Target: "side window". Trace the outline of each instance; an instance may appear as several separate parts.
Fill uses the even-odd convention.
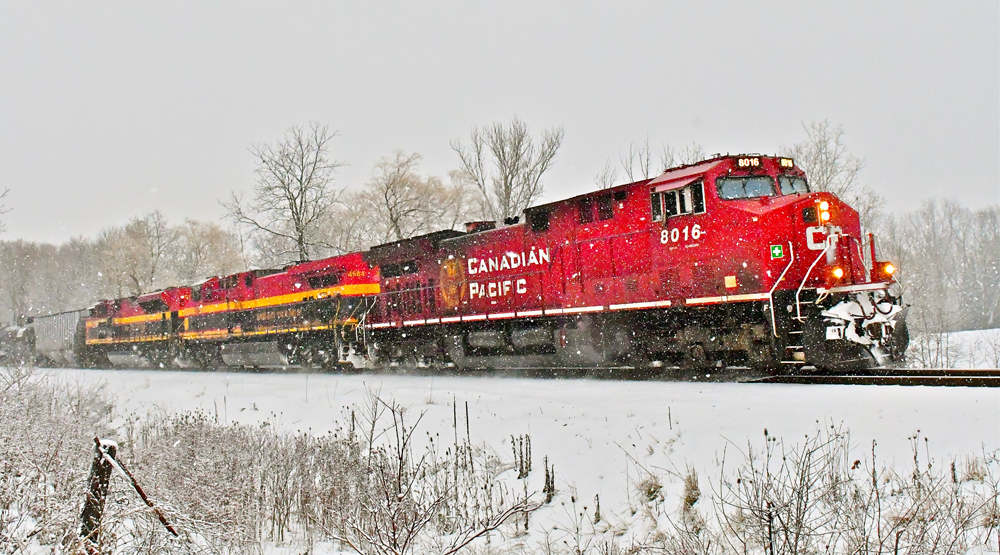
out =
[[[668,218],[673,216],[704,213],[706,211],[705,207],[703,183],[699,181],[682,188],[662,193],[665,214]]]
[[[677,190],[669,191],[663,193],[664,200],[665,214],[667,218],[679,215],[678,209]]]
[[[656,192],[651,192],[651,201],[652,221],[662,221],[664,217],[663,210],[663,194]]]
[[[692,203],[693,213],[698,214],[706,212],[704,197],[704,189],[703,182],[699,181],[689,186],[692,192]]]
[[[330,287],[340,283],[340,274],[336,272],[323,275],[310,277],[307,280],[311,289],[320,289]]]
[[[528,217],[530,222],[531,230],[534,232],[541,232],[549,230],[549,210],[540,210],[529,214]]]
[[[598,220],[607,220],[612,218],[614,214],[611,194],[602,194],[597,197],[597,204]]]
[[[593,209],[593,203],[591,197],[586,197],[579,200],[579,223],[584,224],[592,222],[594,218]]]
[[[406,261],[394,264],[386,264],[381,266],[381,276],[384,278],[388,278],[399,277],[404,275],[416,273],[417,271],[417,264],[415,260]],[[339,284],[339,276],[338,274],[337,279]]]

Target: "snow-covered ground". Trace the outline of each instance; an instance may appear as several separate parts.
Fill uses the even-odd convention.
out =
[[[926,348],[926,358],[937,361],[938,365],[957,368],[1000,368],[1000,329],[986,329],[950,333],[937,336],[931,336],[923,343]],[[918,357],[910,356],[911,360]]]
[[[529,478],[531,489],[542,489],[542,456],[555,466],[557,488],[563,492],[575,491],[580,505],[590,505],[598,494],[603,515],[624,517],[634,492],[640,466],[664,476],[667,491],[679,491],[680,479],[670,474],[691,465],[704,478],[717,478],[723,448],[729,460],[740,462],[733,450],[746,449],[748,441],[761,446],[764,430],[792,445],[824,424],[848,427],[859,459],[868,456],[875,440],[879,460],[903,466],[912,462],[911,436],[928,439],[930,456],[937,462],[1000,448],[1000,389],[968,388],[659,382],[624,382],[577,379],[550,380],[502,377],[431,377],[421,376],[213,373],[153,371],[44,370],[53,377],[70,381],[104,382],[124,413],[143,413],[152,409],[173,412],[198,409],[217,415],[220,421],[250,423],[268,421],[280,428],[323,433],[345,422],[345,407],[361,405],[369,389],[409,407],[413,416],[424,413],[420,429],[450,441],[454,433],[452,402],[457,402],[459,436],[465,437],[465,407],[467,402],[472,443],[485,442],[506,459],[511,459],[510,437],[530,434],[535,469]],[[546,518],[555,525],[571,518],[568,508],[551,507]]]

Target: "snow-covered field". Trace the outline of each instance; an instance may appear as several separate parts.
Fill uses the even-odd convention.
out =
[[[499,459],[477,467],[516,495],[536,492],[531,499],[540,502],[547,472],[543,461],[555,469],[555,497],[532,514],[529,521],[510,521],[497,533],[496,550],[481,542],[473,553],[619,553],[619,546],[665,546],[662,533],[680,522],[696,523],[699,515],[718,515],[719,500],[732,493],[734,471],[745,472],[748,464],[744,453],[754,450],[756,466],[765,443],[781,453],[807,445],[818,449],[817,433],[841,446],[840,431],[849,430],[850,453],[815,450],[817,460],[836,461],[855,481],[872,484],[872,469],[885,479],[884,494],[914,488],[901,498],[939,489],[918,484],[959,484],[967,494],[961,501],[975,507],[995,506],[1000,438],[1000,388],[977,388],[764,384],[760,383],[631,381],[532,378],[508,375],[325,374],[124,370],[39,369],[26,375],[59,397],[79,395],[105,403],[92,387],[103,387],[115,409],[109,429],[103,416],[81,426],[58,427],[57,435],[39,444],[49,445],[59,433],[88,438],[95,434],[132,443],[135,418],[149,415],[145,422],[166,422],[161,416],[200,411],[225,428],[232,423],[267,427],[234,443],[207,442],[208,449],[224,456],[241,452],[232,445],[268,445],[277,432],[307,432],[316,437],[348,427],[354,409],[364,423],[364,407],[374,394],[405,408],[408,424],[419,422],[413,451],[419,456],[430,437],[439,449],[467,442],[491,450]],[[211,467],[212,455],[202,457],[208,466],[189,465],[173,439],[158,447],[142,447],[157,464],[135,465],[141,482],[147,478],[154,493],[179,502],[188,491],[163,474],[175,462],[187,473]],[[952,366],[993,367],[1000,331],[956,333],[927,346],[947,354]],[[339,554],[338,545],[325,540],[315,545],[301,526],[278,544],[275,534],[260,538],[265,555],[293,553]],[[515,444],[522,447],[530,437],[531,471],[523,482],[515,469]],[[40,415],[20,408],[34,406],[48,394],[29,402],[8,403],[5,414],[22,419]],[[937,503],[953,499],[946,496],[919,502],[933,515],[958,513]],[[694,513],[681,511],[682,499],[690,499],[692,479],[703,495]],[[264,459],[255,459],[235,476],[267,468],[270,477],[278,467]],[[978,547],[992,550],[990,527],[975,517],[986,536],[978,536]],[[47,552],[49,542],[30,540],[29,553]],[[781,478],[746,478],[745,483],[767,483],[778,489]],[[39,522],[29,519],[18,526],[25,535]],[[56,519],[75,520],[74,508]],[[201,529],[191,521],[185,531]],[[330,468],[353,468],[335,462]]]
[[[929,336],[922,341],[911,342],[911,353],[916,356],[914,349],[923,346],[926,360],[937,362],[937,366],[960,368],[1000,368],[1000,329],[984,329],[949,333]],[[920,357],[910,355],[911,363],[919,362]]]
[[[543,455],[555,466],[557,490],[575,493],[580,505],[590,505],[598,494],[603,514],[624,516],[634,495],[640,466],[666,477],[665,489],[677,493],[681,483],[676,474],[690,464],[702,477],[717,478],[723,449],[727,450],[727,460],[740,461],[733,451],[762,443],[764,431],[793,445],[825,424],[848,428],[859,459],[870,455],[873,440],[879,460],[903,466],[913,463],[912,437],[919,435],[921,462],[925,465],[924,437],[935,462],[1000,448],[1000,390],[985,388],[890,387],[666,382],[622,382],[579,379],[550,380],[502,377],[427,377],[423,376],[212,373],[155,371],[44,370],[57,379],[82,382],[104,382],[124,414],[158,410],[173,412],[199,409],[218,416],[220,421],[248,423],[267,422],[284,429],[323,433],[344,423],[347,407],[362,404],[369,389],[409,407],[411,416],[424,413],[419,429],[450,441],[455,431],[453,402],[457,403],[459,435],[464,438],[466,402],[472,443],[487,443],[508,461],[511,457],[511,436],[530,434],[535,470],[541,469]],[[568,508],[555,506],[541,520],[556,526],[572,517]],[[542,472],[531,472],[530,488],[542,489]]]

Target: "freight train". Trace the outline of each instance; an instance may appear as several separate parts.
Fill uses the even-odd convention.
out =
[[[745,367],[772,372],[791,372],[806,366],[842,371],[899,365],[907,349],[906,306],[890,292],[895,267],[877,256],[873,236],[862,236],[858,212],[831,193],[810,191],[807,177],[791,158],[757,155],[727,155],[668,170],[663,175],[530,208],[508,222],[472,222],[463,231],[447,230],[373,247],[366,251],[288,265],[281,269],[248,271],[133,297],[103,301],[88,309],[38,317],[21,334],[44,363],[86,367],[279,368],[325,369],[415,367],[463,369],[546,368],[656,369]]]

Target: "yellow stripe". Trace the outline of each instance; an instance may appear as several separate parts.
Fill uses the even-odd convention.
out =
[[[168,340],[169,336],[164,335],[160,336],[149,336],[137,338],[129,338],[125,339],[119,338],[93,339],[87,339],[85,344],[92,345],[98,345],[134,343],[142,342],[163,341]]]
[[[242,337],[301,332],[306,331],[320,331],[324,330],[335,329],[337,325],[345,326],[350,325],[357,325],[358,319],[336,320],[333,324],[319,324],[312,326],[284,328],[259,328],[253,331],[244,332],[240,330],[234,330],[232,334],[229,334],[228,330],[210,330],[199,332],[182,332],[177,335],[182,339],[208,339],[231,336],[232,337]]]
[[[246,310],[300,302],[331,297],[338,295],[349,296],[376,295],[380,293],[380,285],[376,283],[346,285],[262,298],[248,301],[227,303],[227,302],[188,308],[179,311],[179,316],[184,317],[230,310]]]
[[[230,310],[246,310],[300,302],[331,297],[338,295],[347,296],[376,295],[380,293],[380,285],[376,283],[336,286],[323,289],[311,290],[307,292],[280,295],[243,302],[224,302],[188,308],[178,311],[178,316],[184,318],[197,315],[208,314]],[[167,320],[167,312],[157,313],[110,319],[113,325],[124,325]],[[99,319],[86,321],[86,328],[96,327],[107,319]]]
[[[211,339],[230,336],[227,330],[208,330],[210,331],[194,332],[187,332],[179,334],[182,339]]]
[[[332,325],[322,324],[302,327],[282,328],[259,328],[253,331],[233,333],[236,335],[249,336],[270,334],[293,333],[307,331],[319,331],[333,329],[338,325],[344,326],[349,325],[356,325],[358,321],[355,319],[347,319],[349,320],[335,321]]]
[[[140,315],[129,317],[115,318],[111,321],[115,325],[123,325],[163,320],[166,313],[162,312],[160,313]]]
[[[198,306],[180,310],[179,313],[179,317],[187,317],[202,314],[206,314],[229,310],[229,302],[221,302],[223,303],[218,303],[207,305]]]
[[[346,285],[314,290],[306,292],[281,295],[237,303],[237,309],[245,310],[299,302],[316,299],[328,298],[338,294],[345,296],[375,295],[380,293],[380,286],[376,283],[366,284]]]

